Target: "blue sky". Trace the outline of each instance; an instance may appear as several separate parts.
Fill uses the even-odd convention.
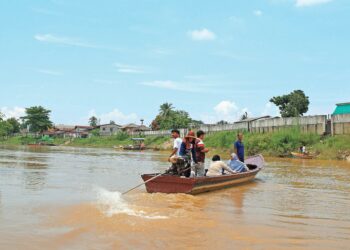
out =
[[[7,117],[21,115],[25,106],[41,105],[52,110],[52,119],[55,123],[84,124],[90,115],[97,115],[103,123],[113,119],[116,123],[138,122],[141,117],[149,124],[157,113],[160,103],[171,102],[176,108],[188,111],[193,118],[213,122],[224,119],[234,121],[246,110],[252,117],[264,114],[276,115],[276,107],[267,103],[272,96],[288,93],[296,89],[302,89],[310,98],[309,114],[327,114],[332,112],[336,103],[350,101],[350,16],[350,0],[261,0],[239,1],[223,0],[219,1],[187,0],[117,0],[85,1],[79,0],[0,1],[0,109]]]

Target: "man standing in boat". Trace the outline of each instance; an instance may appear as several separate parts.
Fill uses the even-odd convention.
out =
[[[243,133],[241,132],[240,131],[237,135],[237,140],[234,144],[234,151],[237,156],[239,160],[239,161],[244,162],[244,148],[243,137]]]
[[[171,132],[171,136],[174,140],[172,153],[170,155],[168,159],[169,162],[176,163],[177,159],[179,156],[181,146],[182,142],[182,139],[180,138],[180,134],[179,130],[175,129],[174,128]]]
[[[203,141],[205,136],[205,132],[201,130],[200,130],[198,131],[197,132],[197,138],[195,142],[196,157],[197,163],[198,164],[194,164],[192,170],[194,172],[195,176],[204,176],[205,172],[204,168],[205,160],[205,155],[208,151],[209,153],[209,149],[205,148],[205,145]]]

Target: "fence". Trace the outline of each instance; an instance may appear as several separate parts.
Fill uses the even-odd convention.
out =
[[[341,115],[336,115],[332,116],[331,120],[332,128],[331,127],[332,135],[350,134],[350,114],[343,114]]]
[[[345,115],[333,115],[330,120],[326,115],[323,115],[282,118],[278,117],[274,118],[252,119],[245,121],[241,121],[236,123],[219,125],[202,125],[198,128],[208,134],[221,131],[248,131],[254,133],[265,133],[278,131],[287,128],[298,126],[300,130],[306,133],[313,133],[321,135],[326,134],[338,135],[343,134],[350,134],[350,114]],[[165,131],[148,131],[140,133],[138,132],[131,133],[132,136],[144,135],[145,136],[167,136],[171,134],[170,129]],[[183,136],[189,131],[186,129],[180,129],[181,136]]]
[[[159,130],[157,131],[151,131],[135,132],[131,132],[128,134],[134,137],[139,136],[170,136],[171,134],[171,130]],[[188,130],[189,129],[179,129],[180,133],[180,136],[183,137],[187,134]]]
[[[249,131],[252,132],[259,133],[272,132],[280,130],[286,128],[294,126],[298,126],[303,132],[308,133],[315,133],[321,135],[326,132],[327,116],[325,115],[321,115],[317,116],[294,117],[284,118],[272,118],[260,120],[252,121],[250,127]]]

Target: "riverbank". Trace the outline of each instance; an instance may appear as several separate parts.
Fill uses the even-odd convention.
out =
[[[350,159],[350,135],[332,136],[324,136],[308,133],[302,133],[296,128],[294,129],[287,129],[272,133],[258,134],[245,133],[244,140],[247,155],[252,155],[260,153],[266,156],[279,157],[284,157],[289,156],[291,152],[296,151],[302,145],[306,145],[307,150],[311,153],[317,155],[317,159],[330,159],[345,160]],[[122,133],[114,136],[106,137],[93,136],[90,138],[77,138],[73,139],[63,138],[56,138],[51,142],[56,145],[79,147],[90,147],[103,148],[120,147],[132,144],[131,137],[126,134]],[[207,135],[205,142],[210,151],[209,157],[215,153],[228,154],[232,151],[232,144],[236,137],[236,131],[223,131]],[[161,150],[170,150],[172,145],[172,140],[167,136],[150,136],[145,138],[145,145],[150,148]],[[26,137],[12,137],[5,140],[0,140],[0,145],[23,145],[36,142],[36,138]]]

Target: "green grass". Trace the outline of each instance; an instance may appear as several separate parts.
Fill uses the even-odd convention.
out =
[[[244,133],[244,141],[247,155],[253,155],[259,153],[271,156],[282,156],[289,155],[290,152],[297,151],[300,146],[304,144],[311,153],[317,153],[321,159],[332,159],[341,158],[339,154],[345,154],[350,151],[350,135],[337,136],[331,137],[332,136],[325,137],[315,134],[307,133],[303,133],[297,128],[292,128],[270,133]],[[219,150],[227,152],[233,150],[233,143],[236,139],[236,132],[232,131],[220,132],[208,135],[205,140],[207,147],[214,149],[215,153]]]
[[[271,133],[244,133],[244,142],[247,155],[253,155],[259,153],[269,156],[280,156],[289,155],[290,152],[297,151],[300,146],[304,144],[311,153],[317,153],[320,159],[344,159],[344,156],[350,155],[350,135],[334,136],[324,136],[308,133],[303,133],[297,128],[291,128]],[[107,148],[115,146],[120,146],[132,144],[131,137],[124,133],[121,133],[116,135],[103,137],[95,136],[83,139],[79,138],[74,139],[67,145],[79,147],[102,147]],[[216,153],[230,153],[233,149],[233,143],[236,139],[236,131],[224,131],[207,135],[205,139],[206,146],[211,149],[209,155]],[[145,144],[147,147],[163,149],[170,149],[172,145],[171,140],[168,136],[149,136],[145,138]],[[0,145],[24,145],[30,143],[35,143],[37,139],[30,137],[13,137],[6,139],[0,139]],[[70,139],[59,138],[55,138],[53,143],[57,145],[63,145]]]

